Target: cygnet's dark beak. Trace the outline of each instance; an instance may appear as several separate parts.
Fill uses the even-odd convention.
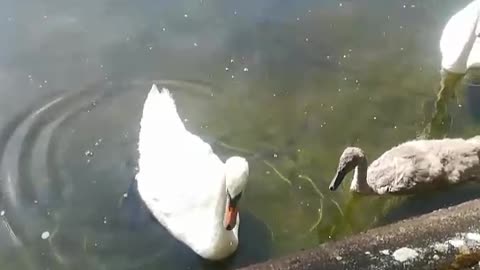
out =
[[[329,186],[329,190],[331,191],[335,191],[340,185],[345,177],[345,172],[344,174],[343,170],[338,170],[335,176],[331,182]]]

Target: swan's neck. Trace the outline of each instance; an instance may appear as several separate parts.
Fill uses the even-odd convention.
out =
[[[367,178],[368,164],[367,160],[364,156],[358,164],[355,169],[353,178],[350,189],[351,191],[359,193],[369,194],[373,193],[373,192],[372,188],[368,185]]]

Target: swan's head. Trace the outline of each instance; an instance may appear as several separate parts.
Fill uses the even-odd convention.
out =
[[[226,230],[232,230],[236,226],[239,203],[240,200],[247,183],[249,172],[248,162],[244,158],[235,156],[228,159],[225,164],[225,178],[226,184],[227,202],[224,223]]]
[[[330,190],[333,191],[337,189],[340,185],[347,174],[358,166],[359,163],[366,158],[363,151],[359,148],[355,147],[347,147],[342,154],[340,158],[336,174],[329,187]]]

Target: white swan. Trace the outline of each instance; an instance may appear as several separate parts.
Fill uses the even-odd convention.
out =
[[[441,65],[441,75],[440,88],[437,97],[437,104],[441,103],[448,98],[455,97],[455,88],[458,83],[464,76],[470,68],[476,67],[480,67],[480,39],[478,38],[480,34],[480,0],[475,0],[456,13],[449,19],[444,28],[440,39]]]
[[[455,73],[462,74],[466,73],[469,68],[480,64],[480,42],[478,38],[480,34],[480,23],[479,19],[480,13],[480,0],[475,0],[459,11],[451,17],[445,26],[440,39],[440,49],[442,56],[442,68],[450,72]]]
[[[199,137],[187,131],[177,112],[174,100],[168,90],[164,88],[160,92],[154,84],[145,101],[142,118],[140,123],[139,144],[139,171],[136,176],[139,194],[155,218],[177,239],[184,243],[203,258],[211,260],[219,260],[227,257],[235,251],[238,245],[238,230],[239,226],[238,209],[238,204],[246,185],[249,172],[247,161],[241,157],[231,157],[224,163],[214,154],[210,146]]]

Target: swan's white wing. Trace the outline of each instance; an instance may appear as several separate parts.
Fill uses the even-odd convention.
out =
[[[460,11],[451,18],[446,25],[443,31],[440,42],[440,48],[442,55],[442,67],[452,72],[461,73],[465,73],[467,69],[467,61],[476,39],[480,31],[478,26],[479,22],[480,2],[479,0],[475,0]]]
[[[166,217],[173,214],[177,216],[184,214],[188,215],[199,210],[213,211],[224,186],[224,164],[212,151],[211,147],[198,137],[187,131],[177,112],[174,101],[166,88],[159,92],[154,85],[146,100],[144,107],[139,138],[139,172],[137,178],[140,194],[154,214]]]

